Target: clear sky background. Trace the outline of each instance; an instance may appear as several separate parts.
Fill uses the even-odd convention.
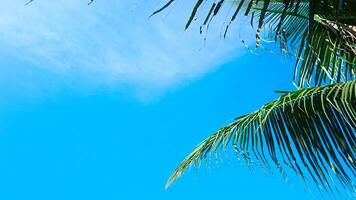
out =
[[[163,188],[170,174],[183,158],[204,138],[239,115],[253,111],[265,103],[277,97],[272,91],[292,89],[292,60],[268,53],[261,52],[257,55],[249,52],[240,42],[241,38],[252,41],[248,35],[249,27],[243,23],[234,28],[230,36],[224,40],[219,36],[219,31],[211,32],[206,43],[196,27],[184,32],[183,27],[191,5],[177,4],[173,10],[149,19],[149,14],[163,2],[156,0],[141,4],[137,1],[96,1],[88,7],[86,1],[59,0],[55,1],[36,0],[28,6],[24,6],[25,0],[0,0],[0,198],[5,200],[26,199],[42,200],[77,199],[166,199],[272,199],[305,200],[324,199],[320,194],[307,191],[303,184],[294,177],[286,184],[277,172],[271,177],[257,167],[252,173],[232,156],[222,156],[222,162],[213,160],[209,166],[204,165],[198,170],[192,169],[168,189]]]

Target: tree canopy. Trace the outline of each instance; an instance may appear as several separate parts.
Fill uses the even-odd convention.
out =
[[[170,185],[192,164],[198,165],[202,160],[209,158],[209,154],[225,151],[230,144],[238,156],[243,158],[247,164],[251,164],[254,159],[267,169],[271,169],[275,166],[285,176],[284,167],[292,169],[305,183],[312,182],[331,192],[338,186],[334,181],[335,176],[344,189],[354,192],[355,188],[353,180],[355,176],[355,159],[356,148],[355,144],[356,114],[356,1],[352,0],[221,0],[196,0],[184,29],[189,29],[192,23],[200,23],[200,32],[204,27],[208,30],[210,22],[223,12],[229,16],[224,31],[224,38],[228,33],[230,28],[241,15],[251,15],[251,26],[255,27],[256,48],[263,46],[265,32],[273,33],[266,37],[274,41],[284,53],[295,57],[294,76],[293,82],[297,91],[283,92],[279,98],[272,102],[263,105],[261,109],[246,115],[236,118],[234,122],[222,128],[204,140],[177,168],[168,180],[166,187]],[[152,15],[163,12],[179,0],[169,0],[162,7],[155,11]],[[224,12],[224,7],[229,7],[228,12]]]

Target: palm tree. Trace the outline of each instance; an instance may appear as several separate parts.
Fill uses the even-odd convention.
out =
[[[177,168],[168,180],[166,187],[170,186],[191,165],[198,165],[203,160],[208,158],[210,154],[225,151],[229,145],[249,165],[255,160],[269,170],[274,166],[284,175],[284,167],[292,169],[306,184],[309,179],[326,190],[332,192],[338,184],[334,183],[333,176],[337,179],[346,190],[355,191],[353,180],[355,178],[356,128],[356,0],[235,0],[231,1],[219,0],[215,1],[197,0],[185,26],[186,30],[197,17],[197,12],[203,12],[200,30],[204,27],[208,28],[211,21],[218,15],[222,13],[223,7],[230,6],[229,20],[223,32],[225,37],[230,27],[241,14],[251,15],[251,25],[256,27],[256,48],[263,47],[262,35],[266,30],[273,33],[272,38],[284,52],[296,58],[295,70],[293,82],[297,89],[293,91],[286,92],[280,91],[281,95],[277,100],[263,105],[261,109],[246,115],[236,118],[234,122],[222,128],[207,138],[196,147]],[[152,15],[162,12],[178,0],[169,0],[165,5],[156,11]]]

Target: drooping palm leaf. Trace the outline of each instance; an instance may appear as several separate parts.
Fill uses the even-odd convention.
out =
[[[284,165],[290,168],[306,182],[309,177],[315,183],[330,191],[333,184],[332,179],[335,175],[345,188],[354,190],[353,180],[356,170],[355,160],[356,148],[356,140],[355,136],[356,126],[356,81],[344,83],[337,83],[332,85],[304,89],[286,93],[276,100],[265,105],[260,109],[250,114],[237,118],[236,121],[222,128],[202,142],[179,166],[173,173],[167,183],[167,187],[179,177],[192,164],[199,164],[202,160],[207,159],[210,153],[219,153],[219,151],[224,150],[230,145],[249,163],[254,159],[258,160],[265,167],[269,169],[274,165],[282,172]]]
[[[256,35],[256,47],[261,47],[261,33],[266,28],[273,32],[275,41],[279,43],[282,50],[296,57],[295,75],[294,80],[298,87],[313,85],[319,86],[324,82],[335,83],[333,82],[347,81],[355,79],[356,73],[356,1],[352,0],[250,0],[230,1],[226,0],[208,1],[197,0],[185,28],[189,27],[199,11],[199,9],[207,11],[200,29],[202,31],[204,26],[208,28],[210,23],[216,16],[222,12],[222,6],[228,6],[235,7],[235,11],[230,14],[231,16],[224,32],[225,37],[231,24],[237,19],[239,14],[251,15],[251,22],[257,24]],[[154,14],[160,12],[177,0],[171,0]],[[210,5],[208,9],[202,9],[203,5]]]

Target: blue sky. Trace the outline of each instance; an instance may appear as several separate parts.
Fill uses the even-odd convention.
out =
[[[251,54],[240,42],[241,36],[249,42],[248,26],[243,23],[233,29],[231,36],[224,40],[212,30],[206,43],[196,29],[184,32],[183,27],[190,4],[177,5],[170,12],[148,19],[149,14],[160,5],[161,1],[151,1],[142,5],[136,2],[120,1],[97,1],[88,7],[85,1],[60,0],[51,2],[38,0],[25,7],[22,0],[0,0],[0,89],[2,93],[0,99],[0,198],[8,200],[17,199],[173,199],[311,199],[324,199],[320,194],[308,192],[301,182],[292,176],[287,185],[277,174],[270,176],[257,168],[252,173],[232,157],[222,156],[223,160],[208,166],[203,166],[198,170],[192,169],[168,189],[164,191],[164,185],[171,172],[196,144],[220,127],[230,122],[236,116],[250,112],[276,97],[273,91],[277,89],[284,90],[292,89],[292,61],[267,53]],[[171,12],[177,12],[179,16],[174,16]]]

